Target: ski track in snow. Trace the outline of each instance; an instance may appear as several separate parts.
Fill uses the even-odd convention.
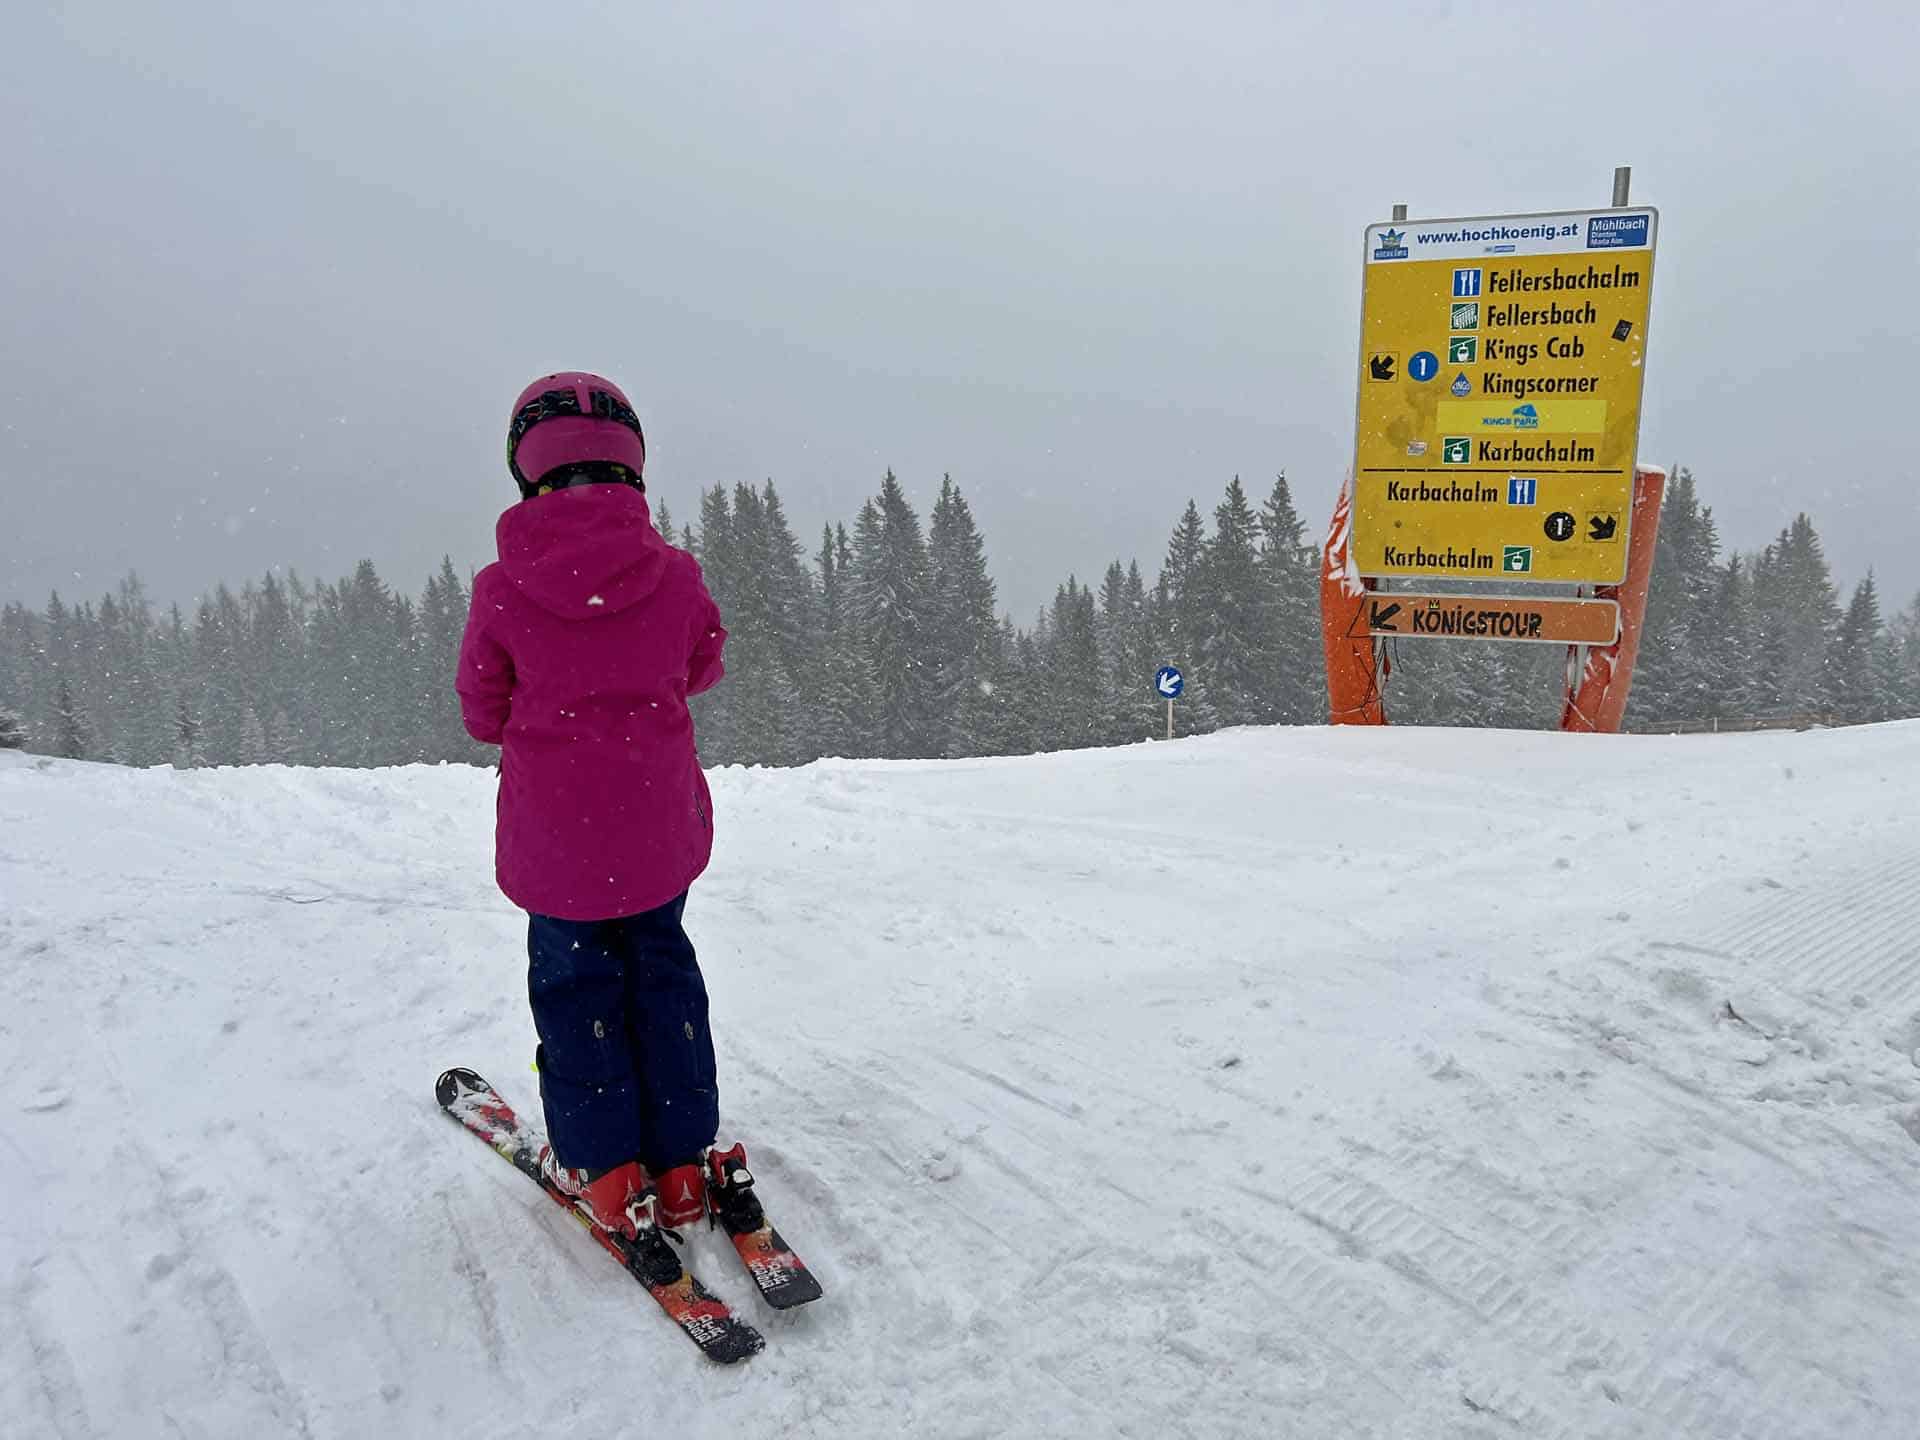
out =
[[[0,1415],[47,1436],[520,1436],[542,1427],[723,1436],[1338,1436],[1345,1440],[1863,1440],[1920,1434],[1914,1255],[1920,1220],[1920,838],[1907,813],[1920,724],[1794,735],[1612,739],[1479,732],[1243,731],[1172,745],[989,762],[824,762],[800,771],[716,771],[719,849],[688,910],[714,999],[726,1134],[747,1141],[772,1216],[821,1277],[828,1297],[800,1313],[770,1314],[715,1236],[688,1241],[697,1273],[768,1335],[768,1351],[733,1370],[709,1368],[572,1222],[437,1112],[430,1083],[446,1064],[472,1064],[535,1116],[522,918],[491,887],[491,776],[469,770],[140,772],[0,756]]]

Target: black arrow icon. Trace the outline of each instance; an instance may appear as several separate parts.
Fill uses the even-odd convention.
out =
[[[1371,357],[1369,362],[1370,378],[1375,381],[1392,381],[1395,377],[1396,360],[1392,354],[1376,354]]]
[[[1613,540],[1617,529],[1617,517],[1610,515],[1602,516],[1596,515],[1589,518],[1589,537],[1591,541],[1600,542]]]
[[[1391,623],[1401,610],[1401,606],[1397,601],[1383,606],[1380,601],[1373,601],[1371,605],[1370,623],[1369,628],[1376,631],[1394,629]]]

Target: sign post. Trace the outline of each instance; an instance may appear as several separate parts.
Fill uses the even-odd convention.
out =
[[[1625,579],[1658,212],[1642,208],[1383,224],[1367,229],[1355,456],[1354,559],[1360,575],[1618,584]]]
[[[1632,170],[1614,171],[1612,209],[1409,222],[1406,205],[1394,205],[1392,221],[1365,229],[1354,460],[1321,551],[1321,623],[1331,724],[1387,724],[1382,694],[1393,658],[1378,641],[1406,635],[1555,643],[1569,647],[1569,683],[1562,730],[1619,730],[1642,628],[1665,473],[1638,465],[1640,406],[1660,211],[1628,203]],[[1501,595],[1391,586],[1398,579],[1509,581],[1518,591]],[[1572,588],[1572,596],[1523,593],[1544,582]]]
[[[1170,742],[1174,737],[1174,702],[1183,693],[1184,681],[1182,671],[1171,665],[1164,665],[1158,671],[1155,678],[1156,693],[1165,698],[1167,705],[1167,738]]]
[[[1563,728],[1617,730],[1631,680],[1658,522],[1662,474],[1636,463],[1658,211],[1629,205],[1630,170],[1615,170],[1611,209],[1410,222],[1404,204],[1365,231],[1355,459],[1322,551],[1322,623],[1331,723],[1385,724],[1382,693],[1393,659],[1377,640],[1408,636],[1566,644],[1571,675]],[[1400,578],[1511,583],[1515,593],[1469,595],[1389,582]],[[1524,594],[1543,582],[1570,587],[1572,595]]]

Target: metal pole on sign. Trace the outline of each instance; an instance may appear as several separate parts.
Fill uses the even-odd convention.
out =
[[[1626,208],[1629,204],[1631,166],[1621,166],[1615,168],[1613,184],[1612,204],[1614,208]]]
[[[1404,204],[1393,204],[1391,218],[1396,223],[1405,221],[1408,217],[1408,205]]]
[[[1170,698],[1167,702],[1167,738],[1170,742],[1174,737],[1174,701]]]

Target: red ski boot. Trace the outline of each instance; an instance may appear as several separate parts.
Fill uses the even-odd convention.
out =
[[[674,1230],[687,1229],[707,1217],[708,1210],[704,1157],[663,1169],[654,1176],[654,1187],[657,1198],[657,1220],[662,1227]]]
[[[539,1159],[541,1172],[559,1189],[573,1199],[574,1203],[600,1229],[632,1239],[639,1234],[642,1223],[642,1200],[647,1187],[647,1174],[636,1160],[599,1172],[564,1167],[558,1163],[549,1144],[542,1147]]]

